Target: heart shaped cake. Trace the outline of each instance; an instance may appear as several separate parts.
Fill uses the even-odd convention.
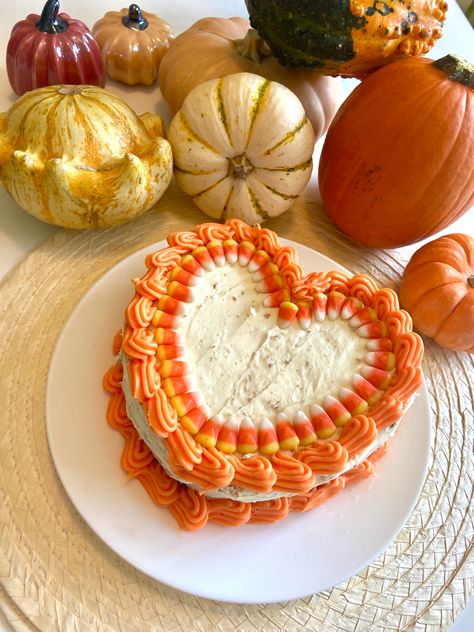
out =
[[[366,275],[347,276],[338,272],[304,274],[293,248],[281,245],[275,232],[230,218],[225,224],[205,223],[193,231],[171,234],[167,247],[146,257],[147,274],[134,282],[136,293],[126,310],[126,324],[114,344],[119,360],[104,377],[104,386],[111,394],[107,421],[121,432],[126,441],[121,464],[130,475],[138,478],[158,505],[168,506],[182,528],[199,529],[209,520],[229,526],[252,522],[274,522],[285,517],[289,511],[308,511],[351,483],[373,473],[373,461],[381,455],[421,380],[422,341],[411,329],[411,317],[399,308],[396,294],[390,289],[381,289]]]

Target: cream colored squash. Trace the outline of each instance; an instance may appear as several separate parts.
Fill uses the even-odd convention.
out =
[[[139,117],[121,100],[110,92],[94,86],[49,86],[26,93],[5,113],[0,115],[0,182],[21,207],[36,217],[51,224],[77,229],[112,226],[128,220],[148,210],[157,202],[168,186],[172,176],[172,155],[169,143],[163,138],[164,126],[161,117],[149,114]]]
[[[200,84],[189,93],[182,106],[171,122],[168,135],[173,151],[177,181],[184,191],[190,195],[199,208],[212,217],[224,220],[229,217],[237,217],[249,223],[255,223],[280,214],[287,210],[308,183],[312,169],[312,155],[315,139],[312,127],[298,98],[287,87],[251,73],[237,73]]]

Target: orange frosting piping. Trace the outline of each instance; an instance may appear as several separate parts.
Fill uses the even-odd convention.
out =
[[[290,503],[291,511],[298,512],[304,512],[309,511],[319,506],[344,488],[345,484],[344,476],[340,476],[324,484],[319,486],[304,495],[295,496],[290,498]]]
[[[256,524],[264,524],[273,523],[284,519],[287,515],[290,509],[289,500],[285,497],[267,501],[256,502],[252,505],[249,523]]]
[[[251,503],[246,503],[229,499],[207,499],[208,509],[208,517],[209,521],[212,521],[224,526],[240,526],[247,523],[250,520],[252,509]]]
[[[404,412],[402,401],[386,395],[382,400],[371,409],[370,414],[376,425],[379,432],[385,428],[390,426],[401,418]]]
[[[207,523],[208,517],[207,499],[195,490],[180,484],[179,491],[179,495],[176,501],[170,504],[169,508],[181,528],[187,530],[192,531],[200,529]]]
[[[154,356],[148,356],[145,361],[128,360],[128,368],[130,380],[130,387],[134,398],[143,403],[147,400],[153,398],[160,387],[161,380],[156,367],[156,362]]]
[[[114,337],[113,344],[112,352],[114,356],[118,356],[122,347],[123,335],[122,329],[118,330]]]
[[[364,460],[357,466],[345,474],[344,475],[345,486],[347,486],[358,482],[366,478],[374,473],[374,468],[372,463],[369,459]]]
[[[259,455],[244,459],[240,459],[232,455],[227,455],[235,470],[233,484],[247,489],[251,489],[258,492],[266,493],[271,491],[276,481],[277,476],[269,459],[263,456]]]
[[[104,376],[103,381],[103,385],[104,389],[110,393],[114,393],[121,392],[122,388],[123,370],[122,364],[119,360],[108,370]]]
[[[176,412],[173,407],[169,404],[168,400],[163,390],[159,389],[152,398],[144,401],[144,408],[147,419],[150,426],[155,433],[164,438],[175,431],[178,424],[178,420]]]
[[[400,370],[397,374],[396,378],[386,391],[386,395],[404,402],[407,402],[412,395],[416,392],[421,385],[423,380],[421,369],[415,366]]]
[[[185,250],[192,250],[197,247],[204,245],[202,239],[193,231],[181,231],[170,234],[167,239],[168,242],[171,247],[176,247]]]
[[[153,306],[153,302],[149,297],[136,294],[135,296],[129,304],[126,309],[125,317],[127,322],[135,329],[148,327],[151,322],[154,313],[157,309]]]
[[[337,441],[321,441],[317,440],[311,447],[298,451],[294,456],[309,467],[317,475],[324,475],[335,474],[343,470],[349,458],[347,449]]]
[[[201,462],[195,465],[191,471],[187,471],[183,468],[175,466],[171,469],[179,476],[184,476],[188,482],[197,484],[205,490],[217,489],[228,486],[233,480],[235,471],[229,460],[224,457],[220,451],[212,447],[210,448],[203,448]]]
[[[394,354],[397,368],[402,369],[408,368],[413,366],[417,367],[421,365],[423,354],[423,343],[420,337],[415,332],[408,332],[403,334],[394,341]]]
[[[106,414],[107,421],[111,427],[118,430],[123,436],[127,437],[129,430],[133,425],[127,416],[126,407],[126,401],[123,392],[121,391],[112,392],[107,407],[107,416]]]
[[[274,470],[277,476],[277,479],[273,489],[281,491],[303,494],[313,487],[315,483],[315,475],[309,466],[290,455],[279,450],[271,459]]]
[[[125,327],[122,346],[123,350],[129,358],[146,361],[148,356],[154,356],[156,352],[157,344],[154,339],[153,333],[145,329],[133,329],[128,323]]]
[[[389,288],[384,288],[375,292],[373,299],[373,307],[377,314],[378,319],[382,320],[387,317],[389,313],[399,309],[398,295],[391,289]]]
[[[369,446],[376,438],[378,433],[376,425],[374,421],[371,417],[367,417],[363,415],[359,415],[352,418],[345,424],[339,437],[339,441],[347,450],[350,459]]]
[[[383,444],[368,457],[368,460],[372,462],[373,463],[380,459],[381,457],[385,455],[388,450],[388,443],[386,442]]]
[[[190,433],[177,426],[174,432],[170,433],[165,440],[165,444],[168,450],[168,454],[170,465],[180,467],[187,471],[191,471],[195,465],[201,463],[203,449],[201,445],[195,441]]]
[[[231,227],[217,223],[208,222],[197,226],[195,231],[202,242],[206,244],[212,241],[224,241],[233,238],[234,231]]]
[[[387,335],[390,339],[394,340],[403,334],[412,330],[412,320],[410,315],[404,310],[397,310],[392,312],[386,316],[385,321],[387,328]]]
[[[169,477],[163,467],[156,460],[149,466],[136,473],[134,477],[138,479],[154,502],[159,506],[167,506],[175,502],[179,499],[179,482]]]

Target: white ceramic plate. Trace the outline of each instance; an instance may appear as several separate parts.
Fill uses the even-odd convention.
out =
[[[319,508],[306,514],[294,514],[273,525],[246,525],[239,528],[226,528],[210,523],[200,531],[191,533],[179,530],[169,511],[155,506],[138,481],[129,480],[119,465],[124,440],[106,424],[107,395],[101,385],[103,375],[113,362],[111,350],[114,333],[121,327],[124,308],[132,297],[133,289],[130,279],[144,274],[144,255],[166,244],[162,242],[129,256],[102,277],[84,296],[66,324],[55,349],[50,367],[47,390],[47,431],[53,459],[61,481],[80,514],[100,538],[117,553],[143,572],[171,586],[202,597],[233,602],[251,603],[284,601],[305,596],[330,587],[359,571],[385,549],[405,523],[419,495],[427,470],[430,442],[429,408],[425,388],[416,398],[401,425],[387,455],[377,463],[374,476],[343,491]],[[306,271],[342,268],[335,262],[303,246],[282,240],[296,247]]]

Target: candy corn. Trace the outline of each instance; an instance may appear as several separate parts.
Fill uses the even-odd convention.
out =
[[[199,281],[199,278],[181,267],[175,267],[170,271],[169,276],[169,281],[176,281],[184,285],[192,287],[197,285]]]
[[[310,328],[312,319],[311,304],[307,302],[301,302],[303,303],[298,303],[298,307],[297,318],[299,325],[303,330],[307,330]]]
[[[193,250],[191,254],[206,271],[211,271],[215,269],[215,264],[213,259],[208,249],[204,246],[199,246]]]
[[[257,250],[252,256],[248,264],[248,269],[251,274],[255,272],[270,260],[270,255],[266,251],[262,250]]]
[[[364,365],[361,369],[362,376],[368,380],[373,385],[380,390],[385,390],[388,386],[391,377],[390,373],[384,370],[371,366]]]
[[[334,435],[337,429],[333,421],[322,407],[316,404],[312,404],[310,407],[310,416],[313,427],[319,439],[327,439],[333,435]]]
[[[223,417],[220,415],[214,415],[205,421],[199,431],[195,436],[196,440],[200,443],[206,447],[215,447],[223,422]]]
[[[188,272],[195,276],[202,277],[205,273],[204,269],[194,257],[190,254],[185,254],[181,259],[180,264],[183,269]]]
[[[275,276],[268,277],[257,283],[255,287],[256,291],[262,293],[269,293],[274,292],[284,287],[284,282],[280,275],[273,275]]]
[[[381,399],[383,393],[379,390],[362,376],[358,374],[354,374],[351,379],[352,385],[357,393],[363,399],[371,406]]]
[[[345,301],[345,295],[340,292],[336,291],[331,291],[327,296],[327,301],[326,312],[329,320],[336,320],[340,316],[342,307]]]
[[[182,361],[173,359],[169,360],[165,360],[158,363],[157,368],[160,377],[165,378],[170,377],[181,376],[187,374],[189,369],[186,363]]]
[[[357,334],[361,337],[366,338],[376,338],[385,337],[387,333],[387,328],[384,322],[376,320],[376,321],[365,324],[359,327],[355,330]]]
[[[239,423],[232,415],[226,421],[221,428],[218,437],[216,445],[218,449],[227,454],[231,454],[237,450]]]
[[[179,417],[182,417],[188,413],[192,409],[200,406],[203,402],[203,395],[199,392],[188,392],[171,398],[170,401],[173,407],[176,411]]]
[[[298,410],[294,415],[293,426],[300,441],[300,446],[305,446],[312,445],[317,438],[317,436],[315,432],[312,424],[310,420],[307,416],[302,410]]]
[[[348,297],[345,301],[343,306],[341,310],[341,318],[345,320],[352,318],[355,314],[363,309],[364,305],[360,300],[353,297]]]
[[[314,316],[317,321],[321,322],[325,319],[326,315],[327,300],[327,295],[319,291],[313,298],[312,308]]]
[[[344,425],[351,418],[351,414],[343,405],[340,401],[333,397],[327,394],[323,401],[323,406],[328,415],[330,416],[337,428]]]
[[[295,450],[298,446],[300,442],[291,422],[285,414],[279,413],[276,419],[276,430],[281,450]]]
[[[178,316],[164,312],[160,310],[156,310],[153,316],[152,320],[152,324],[157,327],[172,329],[179,327],[181,320]]]
[[[355,315],[350,318],[349,323],[352,328],[357,328],[367,323],[370,323],[377,320],[377,315],[374,309],[366,306],[362,310],[358,311]]]
[[[181,301],[174,298],[168,295],[164,295],[159,299],[157,304],[158,310],[165,312],[169,314],[179,316],[185,314],[187,310],[186,304]]]
[[[247,454],[257,452],[258,448],[257,434],[253,421],[247,417],[244,417],[241,422],[238,434],[237,448],[240,453]]]
[[[281,329],[287,329],[296,317],[298,311],[298,307],[294,303],[286,301],[280,304],[278,314],[278,324]]]
[[[164,344],[158,346],[156,353],[158,360],[171,360],[176,358],[180,358],[184,353],[184,348],[178,345],[162,345]]]
[[[279,307],[281,303],[286,302],[290,300],[290,296],[287,290],[282,288],[276,291],[266,295],[263,300],[263,305],[266,307]]]
[[[193,291],[187,286],[183,285],[176,281],[171,281],[167,289],[168,295],[174,298],[179,301],[190,302],[194,302],[195,298]]]
[[[250,241],[244,240],[238,246],[238,259],[239,265],[243,267],[247,266],[249,262],[256,250],[256,246]]]
[[[255,272],[252,277],[255,282],[259,282],[268,277],[276,275],[279,271],[278,267],[270,261],[266,263]]]
[[[162,381],[162,386],[167,396],[171,398],[177,395],[190,391],[194,387],[193,378],[189,375],[182,376],[178,376],[166,378]]]
[[[367,402],[363,399],[355,392],[347,388],[341,388],[339,392],[339,399],[345,408],[350,412],[352,416],[363,414],[365,413],[368,407]]]
[[[260,453],[267,455],[275,454],[280,448],[275,428],[271,421],[267,418],[263,418],[260,423],[258,431],[258,444]]]
[[[171,345],[181,345],[182,341],[181,336],[176,330],[159,327],[155,330],[154,335],[155,339],[158,344]]]
[[[216,266],[220,267],[224,266],[226,262],[226,258],[222,241],[217,241],[212,241],[207,244],[207,248]]]
[[[374,351],[367,353],[365,358],[367,363],[372,366],[382,370],[390,371],[394,368],[395,364],[395,356],[392,352],[388,351]]]
[[[194,435],[199,432],[200,429],[209,418],[210,414],[210,408],[206,405],[202,405],[191,410],[185,415],[181,419],[181,425],[189,432]]]
[[[238,260],[238,245],[236,241],[232,239],[228,239],[223,242],[223,247],[226,259],[229,264],[234,265]]]
[[[369,351],[392,351],[393,347],[392,341],[388,338],[375,338],[367,340],[366,346]]]

